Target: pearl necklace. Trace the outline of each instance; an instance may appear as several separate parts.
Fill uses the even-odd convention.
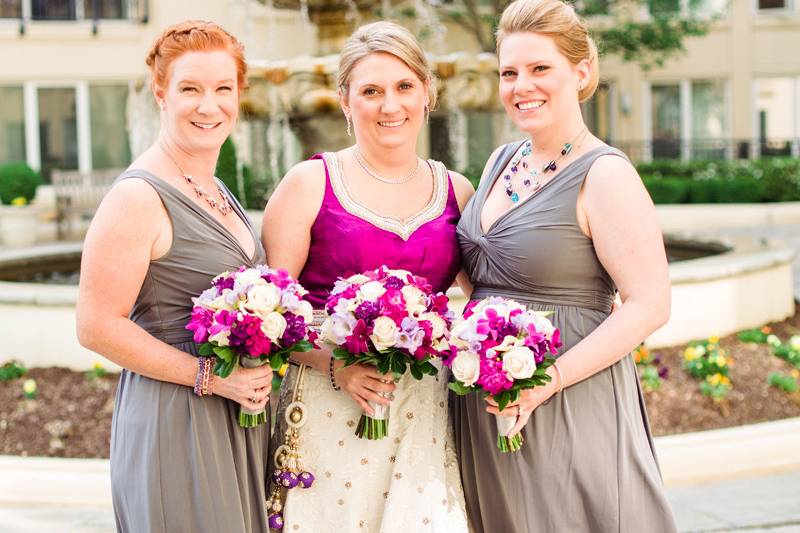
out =
[[[523,179],[523,185],[527,188],[533,187],[532,192],[538,191],[542,187],[541,176],[549,172],[555,172],[560,162],[570,154],[576,144],[582,142],[584,137],[588,134],[588,128],[583,128],[573,140],[564,144],[558,156],[544,164],[540,171],[531,168],[526,158],[532,153],[532,145],[530,140],[526,141],[521,151],[511,161],[509,172],[504,174],[503,178],[506,192],[513,204],[519,203],[520,199],[519,193],[514,191],[513,187],[512,178],[518,172],[520,168],[527,170],[529,175]]]
[[[213,210],[219,211],[224,217],[232,211],[232,207],[226,195],[221,187],[217,187],[220,199],[219,202],[209,194],[202,185],[198,183],[191,175],[185,172],[172,155],[163,145],[159,143],[159,147],[169,158],[180,172],[185,181],[191,185],[197,197],[204,198]]]
[[[364,159],[358,147],[356,146],[354,151],[354,155],[356,160],[364,171],[372,177],[383,183],[397,185],[406,183],[414,177],[418,171],[420,166],[420,160],[417,156],[415,167],[405,176],[397,180],[386,178],[378,174],[372,170]]]

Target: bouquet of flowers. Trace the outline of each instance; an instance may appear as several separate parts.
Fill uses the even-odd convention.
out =
[[[555,354],[561,345],[559,330],[552,325],[546,313],[533,311],[512,300],[498,297],[490,297],[479,302],[471,301],[464,310],[463,317],[451,330],[451,340],[453,349],[449,358],[443,362],[450,368],[456,380],[448,386],[459,396],[478,391],[493,398],[501,411],[510,403],[518,400],[521,390],[542,386],[551,379],[545,370],[556,361],[549,353]],[[506,436],[516,422],[514,417],[496,416],[498,431],[497,446],[503,452],[518,451],[523,443],[521,433],[512,437]]]
[[[448,340],[453,314],[448,308],[448,298],[442,293],[434,294],[427,281],[404,270],[393,270],[383,266],[376,270],[350,276],[337,281],[326,303],[328,317],[322,327],[321,334],[324,340],[336,346],[333,351],[334,357],[344,361],[346,366],[358,363],[375,365],[380,373],[387,374],[391,372],[396,380],[408,370],[415,379],[422,379],[424,375],[437,375],[438,370],[430,361],[441,356],[450,348]],[[375,416],[362,415],[356,430],[358,437],[376,440],[388,435],[389,408],[370,401]]]
[[[235,271],[222,273],[213,279],[211,287],[195,298],[191,319],[186,328],[194,332],[194,341],[200,345],[199,353],[204,356],[217,356],[213,374],[225,378],[239,365],[250,368],[269,363],[275,371],[287,362],[291,352],[304,352],[313,349],[316,333],[309,328],[313,317],[311,304],[303,298],[308,292],[284,270],[274,270],[262,264],[251,268],[243,266]],[[253,427],[266,422],[266,411],[255,412],[240,407],[239,424],[243,427]]]

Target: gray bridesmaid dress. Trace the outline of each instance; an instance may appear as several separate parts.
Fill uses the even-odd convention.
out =
[[[676,531],[672,513],[665,498],[635,364],[629,355],[610,367],[556,395],[535,410],[523,431],[525,442],[520,452],[503,454],[496,447],[495,416],[485,412],[485,402],[479,395],[451,396],[456,444],[469,515],[476,533],[612,533],[655,533]],[[495,295],[513,298],[535,310],[552,311],[551,321],[562,330],[563,353],[593,331],[609,315],[615,291],[614,284],[596,256],[591,240],[582,233],[576,219],[576,201],[584,179],[595,158],[608,154],[626,157],[620,152],[604,145],[578,157],[532,196],[502,216],[484,233],[479,216],[492,186],[521,143],[506,145],[463,213],[458,228],[464,269],[474,284],[473,300]]]
[[[237,425],[238,404],[219,396],[196,397],[191,387],[155,380],[124,369],[120,378],[113,415],[111,441],[111,475],[113,504],[118,531],[128,533],[233,533],[268,532],[268,526],[264,508],[268,457],[269,424],[246,430]],[[171,220],[173,235],[172,246],[165,256],[151,262],[130,316],[131,320],[155,337],[187,353],[197,356],[197,346],[192,340],[192,332],[185,329],[192,309],[192,298],[210,286],[211,278],[224,271],[264,262],[265,254],[258,237],[242,208],[226,188],[233,210],[228,216],[239,216],[244,220],[256,245],[254,257],[248,257],[238,241],[221,224],[172,185],[145,171],[134,170],[123,173],[118,179],[140,178],[149,183],[159,195]]]

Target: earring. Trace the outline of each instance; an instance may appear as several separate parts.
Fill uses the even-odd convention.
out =
[[[164,111],[165,109],[165,103],[163,100],[159,102],[159,107],[161,111]]]
[[[347,126],[346,131],[348,137],[352,136],[351,131],[351,123],[350,116],[348,115],[346,115]]]
[[[425,107],[426,124],[429,124],[430,112],[430,108],[429,104],[426,104]]]

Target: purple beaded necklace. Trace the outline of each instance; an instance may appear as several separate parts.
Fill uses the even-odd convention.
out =
[[[513,184],[513,179],[521,169],[527,171],[528,175],[523,178],[523,184],[526,189],[532,189],[534,193],[542,187],[541,177],[549,172],[556,172],[559,163],[570,153],[575,145],[583,141],[583,139],[588,132],[588,128],[583,128],[573,140],[564,144],[558,156],[544,164],[540,170],[538,171],[529,164],[527,157],[531,155],[532,151],[532,143],[528,139],[524,144],[521,151],[512,158],[508,172],[503,175],[504,184],[506,192],[513,204],[520,202],[520,196],[518,192],[514,191]]]

